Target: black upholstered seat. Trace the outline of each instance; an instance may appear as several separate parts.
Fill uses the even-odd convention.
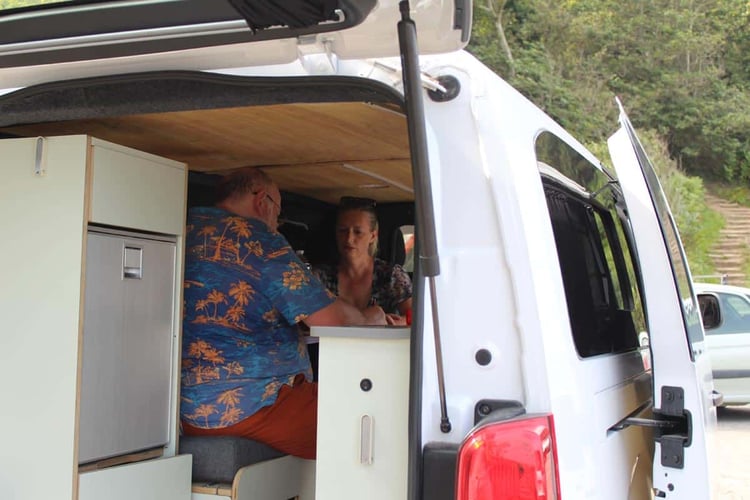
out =
[[[209,437],[205,436],[180,436],[180,454],[193,454],[193,465],[192,470],[193,482],[232,483],[235,475],[239,469],[248,465],[284,456],[285,454],[265,444],[252,440],[238,437],[226,436]]]

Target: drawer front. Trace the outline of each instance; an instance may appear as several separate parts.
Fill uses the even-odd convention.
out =
[[[79,500],[190,500],[191,494],[191,473],[192,455],[180,455],[175,457],[153,460],[120,466],[92,472],[83,473],[79,475]]]
[[[92,154],[93,182],[91,194],[91,208],[90,221],[119,227],[150,231],[173,235],[183,234],[184,220],[186,179],[186,170],[183,164],[126,148],[97,141],[93,143]]]

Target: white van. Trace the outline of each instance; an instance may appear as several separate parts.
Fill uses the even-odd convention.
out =
[[[471,3],[465,0],[400,3],[395,0],[146,0],[64,2],[0,11],[0,191],[3,266],[0,308],[2,319],[0,497],[4,499],[374,499],[709,499],[709,439],[715,416],[712,382],[690,273],[671,214],[655,174],[624,112],[609,144],[616,173],[608,170],[566,131],[465,51],[471,27]],[[416,234],[414,314],[410,328],[315,328],[311,337],[319,339],[319,416],[317,461],[268,454],[252,443],[216,439],[188,450],[179,433],[179,376],[183,250],[186,206],[210,203],[209,190],[216,177],[248,164],[263,167],[282,188],[286,224],[280,228],[295,249],[313,260],[325,253],[327,219],[341,195],[371,197],[378,203],[383,259],[405,263],[407,235]]]

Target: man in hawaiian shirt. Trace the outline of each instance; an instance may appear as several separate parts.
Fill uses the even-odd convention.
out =
[[[313,383],[309,357],[297,323],[302,322],[309,326],[336,325],[387,324],[383,310],[377,306],[361,311],[330,295],[299,259],[283,236],[276,231],[281,205],[280,190],[267,175],[258,169],[244,169],[227,177],[219,188],[217,206],[192,208],[187,215],[181,398],[181,416],[184,434],[242,436],[263,442],[283,452],[306,458],[315,458],[317,406],[317,384]]]

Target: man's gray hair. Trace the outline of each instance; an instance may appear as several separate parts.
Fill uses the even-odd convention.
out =
[[[248,193],[254,193],[262,189],[266,189],[274,184],[270,176],[257,167],[245,167],[234,171],[221,179],[216,188],[216,202],[218,203],[231,198],[240,197]]]

